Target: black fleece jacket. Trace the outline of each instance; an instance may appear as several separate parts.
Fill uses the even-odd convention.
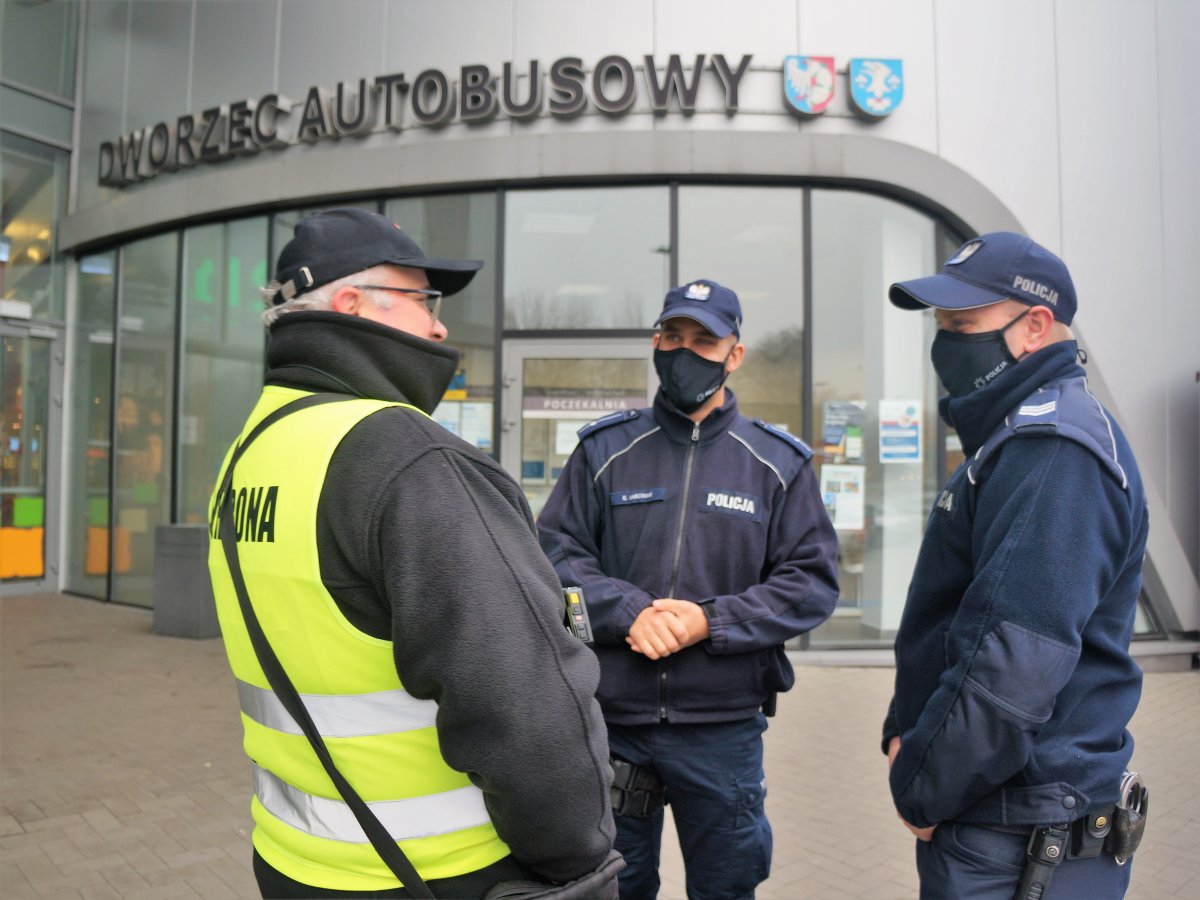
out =
[[[594,695],[600,675],[594,654],[565,631],[559,580],[539,548],[530,510],[517,484],[495,461],[415,411],[390,407],[366,418],[347,435],[333,455],[319,501],[316,524],[322,581],[348,620],[369,635],[393,641],[396,670],[409,694],[438,702],[437,731],[444,759],[482,789],[492,821],[518,861],[554,882],[573,880],[603,863],[615,835],[608,794],[611,779],[605,728]],[[267,352],[268,384],[405,402],[432,412],[455,370],[457,352],[368,320],[331,312],[295,312],[273,323]]]

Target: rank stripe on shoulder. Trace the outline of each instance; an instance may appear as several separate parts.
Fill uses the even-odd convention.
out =
[[[1027,405],[1023,406],[1018,409],[1018,415],[1028,417],[1038,417],[1046,415],[1056,411],[1057,407],[1057,401],[1053,400],[1037,405]]]

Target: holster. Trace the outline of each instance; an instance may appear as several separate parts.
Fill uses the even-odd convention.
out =
[[[610,794],[614,815],[623,815],[638,818],[646,818],[664,807],[667,801],[665,787],[656,774],[650,769],[627,762],[613,756],[610,761],[614,772],[614,778]]]
[[[1071,823],[1070,830],[1070,846],[1067,859],[1086,859],[1098,857],[1108,845],[1108,839],[1112,829],[1114,817],[1112,808],[1083,817]]]
[[[1044,896],[1057,867],[1067,855],[1070,835],[1066,824],[1037,828],[1031,833],[1027,851],[1027,857],[1016,894],[1016,900],[1039,900]]]
[[[761,710],[765,717],[775,717],[777,710],[778,691],[771,691],[762,705]]]
[[[1114,812],[1113,823],[1106,847],[1114,856],[1119,865],[1124,865],[1137,849],[1143,837],[1148,811],[1148,790],[1137,781],[1123,796],[1121,804],[1117,806]]]

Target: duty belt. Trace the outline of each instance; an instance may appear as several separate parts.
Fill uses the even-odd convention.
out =
[[[1120,787],[1120,799],[1115,806],[1091,814],[1068,824],[1044,826],[1022,826],[984,825],[991,830],[1029,837],[1026,860],[1016,894],[1016,900],[1042,900],[1057,867],[1063,860],[1095,858],[1103,851],[1111,853],[1119,865],[1124,865],[1137,849],[1144,833],[1148,804],[1148,793],[1136,772],[1125,772]]]
[[[1039,852],[1047,856],[1048,865],[1056,865],[1063,860],[1094,858],[1100,854],[1112,829],[1115,807],[1111,807],[1066,824],[1045,827],[1033,826],[1012,826],[988,824],[978,826],[990,830],[1029,838],[1031,856],[1036,849],[1035,844],[1040,843],[1044,845]],[[1047,832],[1039,842],[1037,838],[1041,832]]]

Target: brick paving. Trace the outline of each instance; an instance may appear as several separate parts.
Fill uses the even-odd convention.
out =
[[[249,770],[241,752],[236,696],[220,642],[156,636],[150,612],[54,594],[0,599],[0,896],[5,899],[257,898],[250,866]],[[879,724],[894,674],[886,667],[835,667],[799,666],[796,690],[782,697],[767,736],[768,805],[776,836],[772,877],[758,890],[760,900],[900,900],[917,896],[912,840],[895,817],[887,798],[884,760],[878,749]],[[1147,672],[1143,700],[1132,726],[1138,742],[1133,761],[1152,789],[1152,809],[1147,838],[1135,861],[1129,897],[1141,900],[1200,899],[1200,672]],[[682,867],[670,833],[664,847],[663,900],[684,897]]]

